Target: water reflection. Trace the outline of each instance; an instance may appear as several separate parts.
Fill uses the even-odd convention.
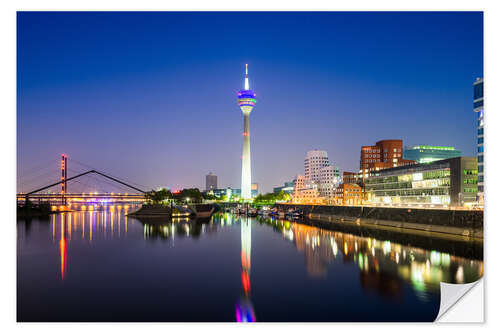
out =
[[[91,244],[94,240],[94,234],[97,233],[103,240],[110,239],[121,238],[126,236],[128,229],[129,218],[125,215],[128,213],[128,206],[120,207],[111,206],[111,209],[97,210],[91,209],[51,215],[50,220],[51,240],[53,244],[58,240],[60,261],[60,278],[64,281],[68,268],[68,260],[69,262],[68,248],[72,240],[76,237]],[[32,223],[26,223],[27,226]]]
[[[304,253],[307,270],[310,276],[314,278],[326,278],[329,265],[339,258],[345,264],[355,264],[359,267],[361,284],[367,291],[375,291],[382,295],[398,298],[402,293],[402,281],[409,281],[416,291],[438,291],[440,287],[440,282],[455,283],[469,283],[477,280],[483,273],[483,261],[465,258],[432,250],[428,250],[370,237],[363,237],[283,220],[258,218],[259,222],[273,226],[274,230],[281,232],[284,238],[294,243],[299,252]]]
[[[50,222],[50,226],[52,230],[52,241],[60,237],[68,238],[68,241],[71,241],[72,237],[78,237],[91,243],[96,232],[104,239],[120,238],[126,235],[128,228],[129,218],[125,215],[129,212],[127,208],[116,208],[106,211],[90,210],[70,212],[51,215]],[[60,222],[60,229],[58,235],[57,226]]]
[[[403,286],[405,282],[409,283],[420,297],[425,298],[428,292],[439,292],[440,282],[457,283],[469,283],[477,280],[483,273],[483,261],[465,258],[442,252],[404,245],[388,240],[359,236],[342,232],[333,231],[285,220],[257,217],[257,222],[271,226],[273,230],[282,234],[284,239],[295,244],[298,252],[304,254],[306,270],[311,278],[326,279],[330,267],[339,259],[344,265],[355,265],[359,270],[359,278],[362,288],[368,293],[373,292],[383,297],[399,301],[403,296]],[[234,219],[232,214],[217,214],[206,227],[188,220],[162,225],[145,224],[145,238],[154,238],[158,236],[164,238],[174,237],[175,233],[182,236],[198,236],[207,232],[215,232],[222,228],[237,223],[241,225],[241,254],[242,272],[241,279],[243,294],[236,306],[236,317],[238,321],[255,321],[255,315],[250,296],[251,238],[252,218],[238,217]]]
[[[109,267],[100,266],[102,270],[129,272],[135,272],[137,266],[146,271],[145,276],[162,276],[158,271],[158,266],[143,265],[142,260],[150,255],[169,258],[169,267],[176,267],[178,274],[196,275],[200,270],[205,273],[227,269],[221,265],[231,262],[227,271],[219,274],[220,281],[214,282],[223,297],[230,298],[230,307],[225,302],[220,311],[230,310],[232,320],[247,322],[266,319],[273,310],[262,299],[273,292],[278,292],[257,281],[258,288],[252,289],[256,284],[255,277],[266,280],[268,266],[262,266],[264,256],[269,257],[278,256],[267,247],[278,243],[286,246],[279,247],[291,260],[284,263],[287,281],[305,283],[301,276],[306,276],[311,283],[307,287],[319,284],[331,292],[348,276],[349,280],[357,282],[351,291],[361,290],[365,293],[376,295],[376,299],[386,299],[391,304],[408,303],[408,298],[416,299],[407,292],[409,287],[422,303],[429,302],[429,295],[433,295],[432,303],[436,298],[440,282],[467,283],[477,280],[483,273],[483,261],[456,255],[454,244],[449,251],[426,249],[383,237],[360,236],[349,232],[331,230],[301,223],[270,218],[249,218],[220,212],[207,220],[192,220],[180,218],[171,220],[127,218],[127,208],[116,208],[106,210],[90,209],[51,216],[49,221],[27,222],[18,224],[18,257],[24,246],[29,250],[28,237],[38,237],[38,242],[54,250],[54,256],[46,256],[46,261],[54,263],[53,270],[47,270],[53,278],[57,269],[57,284],[69,287],[79,283],[82,276],[71,272],[85,264],[82,260],[92,248],[94,252],[92,267],[100,260],[94,255],[99,251],[128,251],[121,266],[122,257],[117,254]],[[199,268],[205,263],[196,259],[201,248],[207,250],[220,245],[220,251],[214,252],[219,259],[209,267]],[[298,309],[315,300],[305,292],[294,306]],[[218,243],[201,242],[195,239],[204,239],[217,233],[225,237],[212,238]],[[199,289],[197,295],[188,300],[202,300],[210,292]],[[112,289],[115,284],[103,277],[103,284]],[[252,244],[254,248],[254,281],[252,281]],[[235,237],[239,237],[239,254],[233,246]],[[31,273],[30,265],[21,265],[21,269]],[[361,298],[360,302],[364,300],[375,305],[373,299]],[[123,285],[127,285],[126,275],[122,274]],[[270,229],[279,234],[269,237]],[[193,255],[184,257],[186,251]],[[295,290],[290,297],[300,293]],[[174,281],[182,285],[182,279]],[[237,287],[233,290],[225,284]],[[145,247],[137,244],[155,245]],[[193,239],[198,245],[190,244]],[[101,265],[111,263],[105,260]],[[54,291],[59,285],[52,285]]]
[[[247,217],[241,217],[241,263],[242,267],[241,280],[243,290],[243,294],[240,298],[236,305],[236,322],[255,322],[256,320],[253,305],[250,298],[251,287],[250,280],[251,258],[251,239],[252,221]]]
[[[393,297],[402,292],[402,280],[410,282],[416,291],[438,291],[440,282],[457,283],[467,283],[477,280],[483,273],[483,262],[479,260],[469,259],[443,252],[428,250],[370,237],[364,237],[342,232],[333,231],[290,221],[259,217],[255,221],[271,226],[275,232],[281,233],[284,239],[294,244],[298,252],[304,255],[307,272],[311,278],[326,278],[330,267],[337,259],[346,264],[354,264],[359,268],[361,285],[368,291],[372,290],[384,295]],[[243,291],[244,304],[250,305],[250,281],[252,230],[252,218],[234,217],[229,213],[215,215],[211,220],[192,220],[181,218],[167,221],[149,220],[137,220],[126,217],[126,208],[116,208],[112,211],[99,211],[91,210],[51,215],[50,225],[52,242],[58,241],[60,258],[60,275],[63,280],[69,263],[68,248],[71,239],[77,237],[91,244],[94,240],[95,235],[103,239],[119,239],[127,236],[129,223],[140,222],[143,226],[143,235],[145,240],[154,240],[158,239],[175,241],[175,237],[192,237],[197,238],[205,234],[214,233],[223,228],[241,223],[241,280]]]
[[[63,281],[66,270],[67,264],[67,254],[66,233],[66,219],[67,217],[68,216],[64,215],[61,217],[61,221],[60,226],[61,224],[60,238],[59,245],[60,249],[61,271],[61,278]]]

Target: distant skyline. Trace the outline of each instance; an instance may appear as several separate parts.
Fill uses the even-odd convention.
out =
[[[251,69],[251,85],[260,103],[251,116],[252,182],[259,183],[260,191],[267,192],[302,173],[305,153],[313,149],[327,150],[330,162],[343,171],[359,171],[360,147],[384,139],[402,139],[405,146],[420,144],[456,147],[465,156],[476,156],[476,120],[472,104],[472,85],[475,79],[483,76],[483,14],[479,12],[206,12],[54,12],[19,12],[17,19],[17,151],[18,191],[30,190],[20,182],[36,166],[54,163],[54,172],[39,178],[38,186],[58,178],[58,160],[61,153],[68,154],[69,176],[85,167],[71,161],[80,161],[106,172],[148,187],[168,186],[172,188],[205,187],[205,177],[210,171],[218,176],[219,187],[239,188],[241,179],[242,118],[235,93],[243,87],[244,64],[248,63]]]

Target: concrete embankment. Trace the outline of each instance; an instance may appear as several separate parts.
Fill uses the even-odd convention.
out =
[[[428,209],[402,208],[368,207],[332,206],[277,204],[278,208],[282,210],[295,209],[302,210],[309,219],[333,223],[352,224],[365,227],[388,228],[401,232],[414,231],[459,236],[468,238],[481,240],[483,237],[483,211]]]

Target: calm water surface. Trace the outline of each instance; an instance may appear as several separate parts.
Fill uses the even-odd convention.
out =
[[[17,221],[17,313],[19,321],[433,321],[440,309],[439,282],[464,283],[475,281],[484,272],[481,260],[456,255],[455,244],[451,244],[449,252],[438,251],[395,241],[387,236],[361,236],[344,231],[329,230],[309,225],[282,220],[240,217],[225,213],[213,216],[211,220],[203,222],[180,220],[170,223],[143,221],[126,216],[123,207],[102,211],[87,211],[53,215],[46,220]]]

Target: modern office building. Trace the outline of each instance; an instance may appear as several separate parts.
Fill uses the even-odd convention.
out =
[[[375,146],[362,146],[360,156],[360,171],[363,179],[367,177],[370,172],[387,168],[391,168],[411,164],[415,164],[415,162],[411,160],[405,160],[403,157],[403,144],[402,140],[383,140],[376,142]]]
[[[236,200],[241,198],[241,189],[237,188],[234,188],[228,187],[226,188],[218,189],[214,189],[205,191],[205,193],[212,194],[216,197],[219,198],[223,198],[221,197],[226,196],[227,200]],[[256,190],[252,190],[251,193],[252,198],[257,196],[258,194],[258,189]]]
[[[482,205],[484,202],[484,97],[483,78],[477,78],[473,85],[474,89],[474,96],[473,102],[474,110],[477,114],[477,150],[478,172],[478,200]]]
[[[477,188],[477,159],[473,157],[458,157],[422,164],[417,164],[372,171],[365,181],[366,198],[368,203],[393,206],[421,205],[426,206],[462,206],[476,201]]]
[[[280,193],[282,191],[291,195],[293,194],[294,188],[294,181],[289,181],[291,182],[285,182],[283,186],[275,187],[273,189],[273,193],[276,194]]]
[[[208,175],[206,175],[206,191],[217,189],[217,176],[215,175],[211,172],[210,171]]]
[[[257,101],[256,98],[256,94],[249,88],[248,69],[248,64],[246,64],[246,69],[244,86],[244,90],[238,91],[238,103],[244,117],[243,143],[242,156],[242,162],[241,197],[246,200],[251,199],[251,164],[250,141],[250,127],[249,116]]]
[[[228,187],[228,188],[231,192],[231,198],[238,198],[236,197],[242,198],[244,199],[242,195],[242,190],[238,188],[232,188]],[[257,196],[258,194],[258,189],[252,189],[251,192],[251,198],[253,198]]]
[[[453,147],[445,146],[416,145],[417,146],[413,146],[405,147],[404,151],[403,158],[408,160],[412,160],[418,163],[426,163],[433,162],[439,160],[452,158],[461,156],[461,152]]]

